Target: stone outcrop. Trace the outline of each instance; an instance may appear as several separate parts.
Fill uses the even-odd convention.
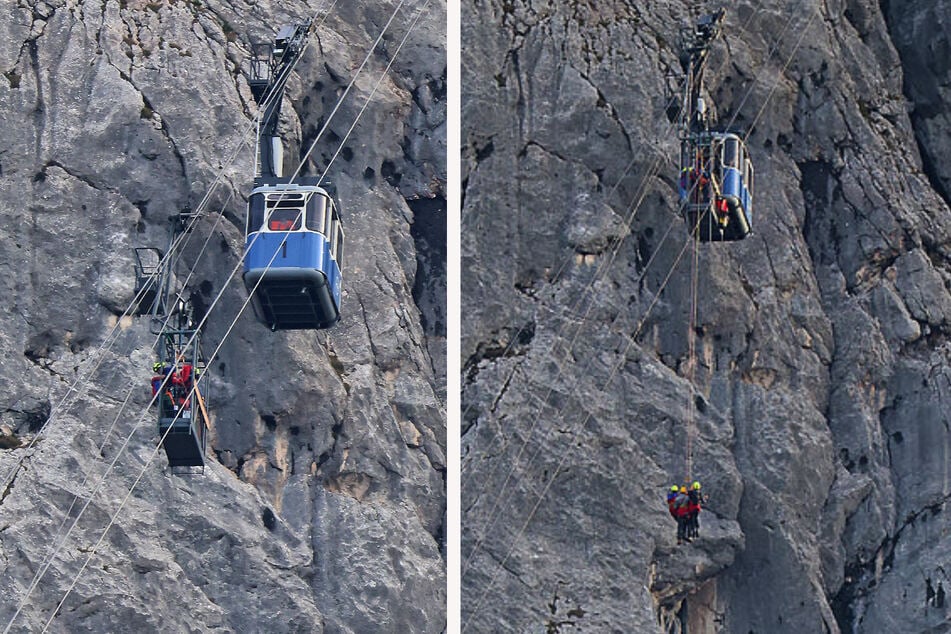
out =
[[[756,167],[754,234],[741,243],[698,247],[698,322],[690,325],[693,250],[676,206],[677,134],[666,115],[667,73],[678,71],[677,30],[691,19],[689,3],[469,3],[463,14],[463,186],[462,619],[469,631],[740,632],[927,632],[946,624],[949,608],[926,603],[926,587],[949,586],[948,477],[949,332],[951,231],[947,167],[948,8],[944,2],[741,3],[728,5],[724,36],[710,54],[706,98],[721,122],[744,132]],[[701,480],[709,500],[699,541],[678,548],[663,499],[665,489],[688,474]]]
[[[0,156],[0,261],[3,267],[0,390],[0,584],[4,627],[22,605],[12,631],[39,631],[75,578],[79,579],[52,624],[53,631],[160,631],[439,632],[445,629],[445,247],[446,123],[445,2],[430,3],[352,133],[347,134],[417,12],[404,5],[339,110],[330,114],[397,3],[368,6],[315,2],[266,3],[199,0],[6,0],[0,34],[0,126],[6,137]],[[242,70],[252,41],[269,41],[281,25],[317,14],[319,24],[289,85],[281,125],[289,171],[315,145],[304,168],[313,175],[327,168],[338,189],[346,235],[342,321],[330,332],[270,332],[242,308],[247,295],[235,270],[244,248],[244,206],[254,172],[253,101]],[[133,296],[133,246],[167,246],[170,220],[186,207],[197,209],[208,191],[207,204],[177,270],[198,310],[205,312],[224,288],[203,335],[206,356],[222,345],[208,368],[207,395],[213,418],[204,476],[172,476],[157,442],[154,410],[147,410],[152,355],[148,319],[120,317]],[[81,576],[80,568],[134,483],[136,487]],[[56,556],[28,598],[32,578],[56,548]],[[88,502],[74,530],[62,541],[65,530]]]

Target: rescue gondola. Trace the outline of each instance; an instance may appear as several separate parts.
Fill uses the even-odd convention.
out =
[[[753,182],[753,167],[742,139],[737,134],[718,132],[705,132],[696,135],[685,144],[682,152],[679,191],[680,202],[687,225],[701,242],[742,240],[750,233],[752,226]]]
[[[188,288],[179,287],[174,270],[175,258],[170,256],[196,216],[187,208],[173,218],[168,247],[165,252],[155,247],[138,247],[134,249],[136,276],[134,314],[150,316],[150,331],[156,335],[156,352],[158,359],[154,364],[151,382],[153,402],[157,409],[158,433],[173,471],[203,469],[207,434],[210,423],[207,402],[200,379],[206,364],[200,350],[201,332],[194,322],[192,305],[186,298],[191,294]]]
[[[682,96],[679,110],[681,150],[680,154],[678,188],[680,208],[689,231],[701,242],[743,240],[752,230],[753,206],[753,166],[742,136],[733,131],[718,131],[711,126],[711,116],[702,96],[704,70],[711,44],[720,34],[725,11],[721,10],[702,16],[693,27],[685,29],[681,34]]]
[[[157,346],[158,360],[153,366],[153,376],[151,380],[153,398],[158,411],[158,432],[170,466],[174,470],[182,468],[203,468],[210,420],[204,390],[200,380],[204,375],[206,363],[201,351],[201,332],[192,324],[191,307],[181,299],[164,322]]]

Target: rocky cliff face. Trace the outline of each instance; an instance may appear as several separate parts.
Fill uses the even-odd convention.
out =
[[[0,511],[0,620],[5,626],[22,606],[11,631],[39,631],[71,584],[77,583],[52,623],[53,631],[162,631],[441,632],[445,626],[445,79],[445,2],[430,2],[350,138],[342,141],[420,7],[404,5],[338,113],[330,113],[398,2],[375,4],[296,2],[276,4],[209,0],[55,0],[36,2],[6,0],[0,36],[0,127],[6,136],[0,156],[0,260],[3,264],[0,388],[2,431]],[[330,332],[270,332],[241,307],[247,297],[238,276],[228,279],[243,251],[244,205],[253,175],[254,138],[244,135],[256,109],[242,72],[250,41],[269,41],[280,25],[315,15],[323,19],[289,86],[282,122],[290,168],[316,138],[316,149],[305,167],[314,175],[326,168],[337,185],[347,238],[342,322]],[[204,333],[206,355],[225,342],[209,367],[208,396],[213,418],[207,466],[202,476],[172,476],[159,450],[154,411],[147,410],[153,341],[146,318],[118,319],[133,296],[132,246],[166,246],[171,218],[187,205],[194,209],[211,188],[207,212],[184,251],[179,280],[194,266],[188,292],[204,310],[226,288]],[[80,568],[134,482],[138,484],[81,576]],[[28,598],[31,580],[57,546],[55,559]],[[88,503],[75,528],[63,542],[64,530]]]
[[[691,20],[689,3],[515,3],[470,1],[463,14],[463,313],[463,621],[469,631],[822,632],[945,631],[949,612],[926,593],[949,585],[949,459],[951,222],[948,204],[948,3],[798,2],[729,3],[724,34],[709,59],[707,100],[723,122],[744,131],[757,170],[753,236],[740,243],[692,247],[676,209],[677,136],[665,115],[665,74],[677,69],[677,29]],[[688,474],[702,481],[709,499],[699,542],[679,547],[662,497]],[[698,322],[690,328],[692,267],[698,271]]]

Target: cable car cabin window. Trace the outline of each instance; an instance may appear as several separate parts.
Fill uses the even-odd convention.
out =
[[[728,138],[724,140],[723,149],[723,166],[739,169],[741,162],[741,150],[739,146],[739,140],[735,138]]]
[[[302,193],[290,190],[283,190],[277,189],[269,192],[268,197],[268,201],[291,200],[296,200],[300,201],[304,199],[304,194]]]
[[[328,235],[328,244],[330,251],[331,257],[336,260],[336,239],[339,227],[336,223],[332,223],[329,230]]]
[[[344,235],[342,227],[337,218],[336,230],[334,244],[334,249],[335,259],[339,267],[343,268],[343,258],[342,260],[344,241]]]
[[[257,231],[263,226],[265,214],[265,200],[263,194],[258,193],[251,196],[249,201],[246,233],[249,234]]]
[[[290,208],[299,209],[303,204],[301,200],[285,199],[278,198],[274,200],[268,200],[267,206],[269,209],[276,208]]]
[[[332,235],[328,235],[330,241],[331,251],[332,255],[339,265],[341,264],[342,228],[339,216],[338,211],[335,205],[331,205],[331,219]]]
[[[746,163],[746,170],[747,172],[745,180],[746,187],[748,191],[751,198],[753,194],[753,190],[754,170],[753,165],[751,161],[747,160]]]
[[[299,209],[273,209],[268,219],[268,229],[271,231],[295,231],[300,229],[301,225],[301,210]]]
[[[324,234],[326,225],[325,220],[327,201],[325,197],[319,194],[313,194],[307,202],[305,223],[307,229]]]

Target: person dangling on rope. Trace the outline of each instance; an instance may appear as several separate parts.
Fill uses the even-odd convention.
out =
[[[674,504],[675,499],[679,493],[679,488],[677,485],[673,485],[667,495],[667,499],[668,509],[671,516],[676,519]]]
[[[677,495],[674,500],[674,515],[677,522],[677,543],[680,544],[691,541],[687,533],[689,497],[685,486],[681,486]]]
[[[668,510],[671,516],[677,523],[678,529],[677,527],[678,545],[683,538],[681,526],[681,522],[678,515],[677,503],[677,499],[680,495],[680,486],[674,484],[671,487],[667,494],[667,500]]]
[[[705,501],[701,489],[700,481],[694,481],[688,494],[687,517],[687,535],[691,538],[697,538],[699,535],[699,515],[702,505]]]

